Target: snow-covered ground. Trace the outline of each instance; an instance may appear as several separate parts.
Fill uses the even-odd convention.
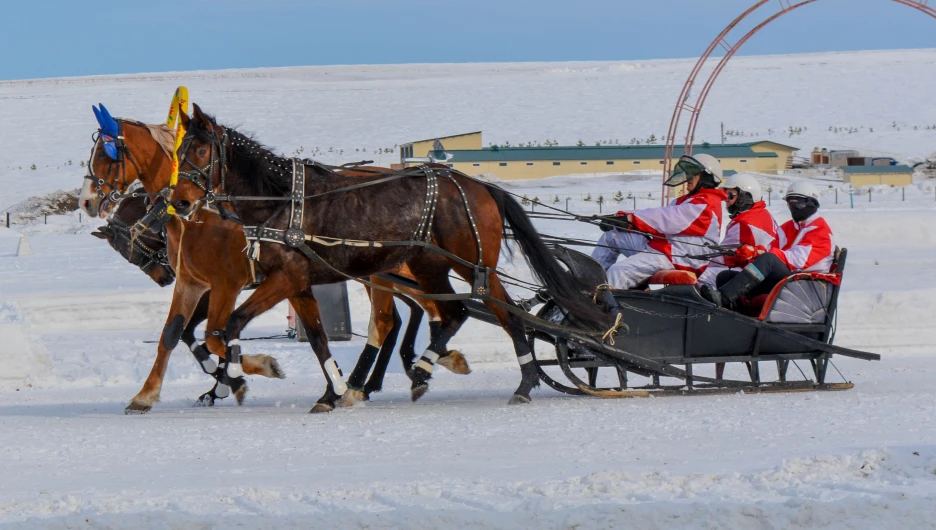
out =
[[[306,414],[325,386],[309,346],[281,339],[246,343],[247,353],[269,352],[281,361],[288,380],[251,379],[246,406],[190,407],[209,382],[181,348],[170,362],[161,402],[147,416],[123,416],[123,408],[147,375],[170,296],[88,232],[100,221],[61,216],[0,230],[0,468],[0,526],[52,528],[358,527],[485,528],[936,528],[936,327],[936,193],[932,181],[855,197],[854,209],[840,184],[817,180],[838,243],[851,249],[841,299],[837,344],[882,353],[882,362],[836,361],[837,368],[857,386],[848,392],[617,400],[567,397],[541,386],[528,407],[505,406],[519,376],[509,340],[495,327],[471,321],[453,342],[473,364],[469,377],[438,372],[427,395],[414,405],[396,359],[384,391],[367,405],[322,416]],[[79,186],[94,121],[87,107],[101,99],[117,114],[152,121],[160,120],[172,89],[182,81],[223,120],[239,122],[282,150],[345,148],[328,161],[346,161],[368,155],[353,152],[440,134],[484,128],[490,141],[556,138],[561,142],[661,134],[690,61],[632,63],[319,68],[196,73],[0,83],[0,110],[11,121],[1,132],[0,179],[0,210],[33,195]],[[753,131],[808,125],[809,131],[787,141],[805,147],[852,141],[824,130],[829,124],[874,126],[854,142],[908,156],[927,155],[936,132],[926,130],[925,77],[936,51],[918,51],[738,59],[702,119],[725,121]],[[651,175],[552,178],[509,185],[514,193],[569,201],[576,212],[598,212],[581,194],[633,194],[639,207],[658,203],[659,180]],[[279,307],[255,321],[245,336],[279,334],[285,326],[285,308]],[[545,233],[597,238],[589,226],[543,221],[536,224]],[[362,288],[350,288],[355,332],[366,332],[367,301]],[[364,339],[331,344],[340,365],[349,371]],[[788,219],[775,191],[772,209],[780,221]],[[634,206],[629,199],[604,205],[605,212]],[[15,255],[24,233],[33,252]],[[790,176],[763,180],[780,190]],[[503,266],[522,273],[521,262]],[[911,126],[891,129],[891,119]]]

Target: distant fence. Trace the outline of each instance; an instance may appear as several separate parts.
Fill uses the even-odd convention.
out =
[[[4,212],[0,217],[7,228],[17,225],[51,224],[60,223],[65,220],[76,221],[81,224],[89,219],[79,209],[79,211],[67,214],[43,214],[37,216],[19,213]]]
[[[624,210],[628,211],[651,207],[658,207],[661,202],[661,194],[649,192],[633,193],[623,196],[609,195],[604,192],[591,192],[587,191],[574,194],[566,194],[552,195],[545,199],[537,196],[521,199],[521,203],[529,212],[546,212],[554,208],[577,213],[601,214]],[[936,201],[936,182],[931,186],[922,186],[912,185],[901,187],[877,186],[851,189],[843,188],[819,188],[822,206],[839,205],[846,205],[854,208],[855,203],[928,202]],[[785,186],[782,190],[772,189],[764,192],[764,200],[770,206],[774,202],[782,202]]]

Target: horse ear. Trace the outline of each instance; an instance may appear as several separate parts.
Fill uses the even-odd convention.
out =
[[[191,119],[184,109],[183,109],[181,103],[179,106],[179,114],[180,122],[185,129],[188,129],[190,124]]]
[[[202,126],[207,129],[211,129],[213,124],[211,120],[200,108],[198,104],[193,104],[194,113],[193,115],[194,119]]]
[[[110,136],[115,137],[119,136],[119,126],[117,122],[102,103],[99,103],[100,113],[99,123],[101,124],[101,128],[103,132]]]
[[[98,231],[91,232],[91,235],[100,239],[102,239],[106,240],[108,236],[107,234],[103,232],[103,229],[99,229]],[[107,227],[102,227],[105,228]]]

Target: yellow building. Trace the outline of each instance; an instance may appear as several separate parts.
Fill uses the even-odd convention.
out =
[[[408,158],[425,158],[429,156],[429,153],[435,149],[434,145],[436,141],[440,141],[446,150],[480,150],[482,147],[482,132],[478,131],[459,135],[416,141],[400,145],[401,163]]]
[[[763,165],[757,172],[771,174],[779,174],[785,171],[792,169],[793,159],[793,155],[799,148],[782,144],[768,140],[762,141],[744,143],[738,145],[750,147],[754,151],[760,153],[776,153],[777,159],[765,158],[761,158],[760,161]]]
[[[481,148],[481,131],[438,139],[445,151],[434,150],[436,138],[401,145],[401,166],[406,167],[422,164],[429,160],[447,163],[450,167],[470,175],[491,174],[506,180],[534,179],[560,175],[606,173],[629,173],[639,171],[663,172],[665,147],[661,145],[605,146],[493,147]],[[719,159],[724,170],[776,174],[790,167],[793,153],[797,148],[769,141],[741,144],[714,145],[706,143],[694,146],[693,153],[708,153]],[[685,150],[680,144],[675,150],[677,157]]]
[[[874,185],[887,185],[899,187],[910,185],[913,183],[913,169],[907,166],[846,166],[842,168],[844,175],[843,181],[857,188]]]

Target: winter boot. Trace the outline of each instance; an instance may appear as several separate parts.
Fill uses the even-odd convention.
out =
[[[701,286],[700,290],[699,290],[702,297],[719,307],[723,307],[722,296],[720,292],[715,288],[706,284]]]
[[[749,264],[741,273],[736,275],[734,278],[717,290],[719,296],[713,298],[721,298],[716,303],[725,308],[731,310],[737,310],[741,297],[745,295],[757,286],[764,280],[764,276],[760,272],[753,264]],[[716,300],[709,299],[714,302]]]

